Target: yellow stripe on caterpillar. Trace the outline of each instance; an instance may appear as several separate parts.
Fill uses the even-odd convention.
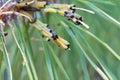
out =
[[[45,1],[33,1],[35,0],[28,2],[19,2],[19,1],[14,4],[16,6],[19,8],[27,6],[37,8],[35,9],[40,9],[45,7],[47,4],[47,2]]]
[[[20,8],[21,7],[28,6],[35,2],[34,0],[33,1],[27,2],[21,2],[19,1],[15,3],[15,7],[16,6]]]
[[[32,7],[39,9],[44,8],[47,4],[47,2],[45,1],[39,1],[41,2],[37,1],[35,2],[33,3],[35,4],[31,4],[31,8]]]
[[[50,38],[52,37],[52,34],[46,31],[42,31],[42,34],[47,37]]]
[[[56,40],[52,40],[54,43],[60,47],[65,50],[69,49],[70,44],[68,44],[70,43],[60,37],[59,35],[58,38]]]
[[[47,8],[43,10],[45,11],[44,12],[48,13],[49,12],[60,14],[60,15],[64,16],[65,12],[64,11],[51,8]]]
[[[70,45],[70,43],[61,37],[59,35],[59,40],[65,44],[68,45]]]

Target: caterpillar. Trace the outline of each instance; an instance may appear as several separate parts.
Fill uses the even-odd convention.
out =
[[[83,24],[83,20],[82,16],[74,12],[78,9],[92,13],[94,13],[94,12],[87,10],[83,10],[85,9],[78,8],[73,4],[64,4],[48,3],[47,1],[41,0],[40,1],[34,0],[30,1],[32,0],[18,1],[12,1],[10,0],[8,1],[0,7],[0,19],[1,23],[0,28],[0,33],[1,31],[3,35],[8,35],[4,32],[4,28],[7,23],[10,27],[9,23],[12,18],[13,20],[13,16],[21,16],[29,20],[30,24],[35,27],[38,28],[35,24],[36,20],[39,24],[45,25],[43,27],[39,27],[42,29],[40,29],[44,36],[46,36],[48,39],[48,41],[51,41],[60,47],[65,50],[69,49],[70,45],[70,43],[69,42],[65,40],[54,32],[52,28],[47,24],[43,23],[39,20],[37,18],[35,14],[37,14],[34,12],[42,11],[46,13],[55,13],[64,17],[68,20],[69,20],[75,24],[76,25],[83,25],[87,28],[89,28],[84,22]]]

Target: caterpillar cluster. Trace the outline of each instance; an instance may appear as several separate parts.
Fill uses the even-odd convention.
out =
[[[48,38],[48,42],[50,40],[56,44],[63,49],[69,49],[70,44],[69,43],[69,42],[65,40],[56,34],[51,27],[37,19],[36,14],[35,12],[40,11],[42,11],[46,13],[55,13],[60,15],[64,17],[68,20],[72,21],[74,24],[79,25],[83,25],[87,28],[89,28],[88,26],[84,25],[82,17],[78,14],[75,13],[76,9],[80,9],[78,8],[76,8],[74,4],[51,4],[46,1],[38,1],[34,0],[30,1],[12,1],[10,0],[8,1],[0,7],[0,23],[1,21],[0,28],[0,33],[1,31],[3,35],[6,35],[6,33],[4,33],[4,28],[7,23],[10,27],[10,23],[9,25],[11,18],[12,20],[14,16],[21,16],[27,18],[31,24],[37,28],[38,25],[35,25],[35,23],[36,21],[41,24],[45,26],[41,27],[40,26],[42,34]]]

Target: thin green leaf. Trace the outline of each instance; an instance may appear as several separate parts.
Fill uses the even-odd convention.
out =
[[[8,79],[7,77],[8,80],[12,80],[12,76],[13,78],[12,73],[11,65],[8,52],[7,51],[4,41],[2,41],[3,45],[4,54],[4,58],[6,63],[7,71],[7,73],[8,77],[7,75]]]
[[[108,80],[109,80],[102,70],[98,67],[97,66],[91,59],[90,57],[89,59],[89,57],[83,49],[80,44],[76,38],[70,30],[66,28],[66,29],[68,33],[69,35],[70,33],[70,35],[74,40],[81,50],[84,54],[87,59],[94,68],[101,76],[103,79]],[[64,24],[64,26],[67,26],[68,28],[68,26]],[[75,30],[75,32],[76,32],[76,31]]]
[[[70,78],[64,68],[62,64],[58,58],[55,54],[54,50],[49,46],[51,52],[53,56],[53,57],[60,68],[65,76],[67,80],[70,80]]]
[[[3,52],[0,48],[0,71],[1,69],[3,57]]]
[[[78,0],[80,2],[84,3],[85,4],[95,11],[95,13],[100,15],[100,16],[108,21],[109,21],[115,24],[120,28],[120,22],[115,19],[104,11],[99,8],[90,2],[86,1],[82,1]]]
[[[26,69],[27,69],[30,80],[34,80],[33,79],[32,73],[28,64],[28,61],[24,52],[19,44],[17,39],[15,35],[13,26],[10,24],[8,25],[10,25],[12,34],[15,41],[21,53],[21,54],[23,57],[26,67]]]
[[[112,53],[112,56],[113,54],[116,58],[116,59],[120,60],[120,58],[118,54],[109,46],[104,42],[97,37],[95,35],[88,31],[80,27],[73,24],[71,24],[75,29],[75,27],[80,30],[81,30],[89,35],[95,39],[100,43]],[[108,74],[110,79],[116,79],[116,77],[110,72],[106,66],[104,66],[100,65],[105,68],[102,69],[104,69],[107,74]],[[110,76],[111,74],[112,76],[113,77]],[[102,64],[104,65],[103,62]],[[66,20],[66,22],[67,22],[67,21]],[[68,23],[69,23],[69,22],[68,21]]]
[[[47,45],[44,43],[43,43],[45,51],[46,62],[49,74],[51,79],[49,80],[55,80],[53,74],[52,64],[50,59],[49,50],[47,49]]]
[[[93,2],[101,4],[110,5],[116,5],[114,3],[110,1],[98,0],[88,0],[89,2]]]

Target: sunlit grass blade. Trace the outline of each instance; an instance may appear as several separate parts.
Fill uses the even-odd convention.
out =
[[[1,69],[3,57],[3,51],[0,47],[0,71]]]
[[[75,27],[80,30],[84,32],[96,40],[100,43],[107,49],[113,54],[111,55],[114,55],[120,62],[120,57],[108,44],[103,41],[93,34],[87,30],[84,29],[78,26],[71,23],[70,24],[74,27]],[[68,21],[65,22],[70,23]]]
[[[45,51],[46,53],[45,52],[46,56],[45,54],[46,60],[46,62],[49,73],[51,79],[49,80],[55,80],[53,75],[52,64],[51,66],[51,61],[48,54],[49,54],[49,53]]]
[[[89,44],[86,40],[80,33],[78,29],[72,27],[74,32],[77,34],[76,36],[78,37],[78,39],[82,39],[82,42],[84,42],[84,44],[91,53],[92,54],[101,66],[102,67],[106,74],[104,74],[104,72],[102,72],[102,70],[99,69],[99,68],[97,68],[97,65],[94,64],[93,61],[90,60],[89,57],[87,54],[85,54],[87,58],[88,57],[89,60],[90,60],[91,64],[95,65],[93,66],[95,68],[96,67],[96,70],[98,70],[98,72],[101,72],[99,73],[103,77],[103,79],[105,79],[105,80],[113,79],[114,78],[115,79],[116,77],[114,76],[114,74],[111,73],[111,71],[108,69],[108,67],[105,66],[104,62],[99,59],[98,56],[95,55],[94,51],[93,51],[92,47]],[[107,76],[106,75],[107,74]],[[108,76],[108,77],[107,77]],[[112,76],[112,77],[111,77]],[[108,78],[109,77],[109,78]]]
[[[63,66],[61,62],[57,56],[56,57],[54,50],[51,48],[52,47],[48,45],[53,56],[53,57],[61,70],[66,78],[66,80],[70,80],[70,78]]]
[[[20,51],[22,56],[27,70],[30,80],[33,80],[32,71],[31,73],[30,67],[28,63],[28,62],[27,58],[23,50],[19,44],[19,43],[16,37],[14,32],[14,28],[10,22],[9,25],[11,27],[11,31],[14,39]]]
[[[120,22],[115,19],[111,16],[99,8],[90,2],[86,1],[82,1],[78,0],[78,1],[83,3],[88,6],[96,12],[96,14],[98,14],[103,18],[113,23],[114,24],[116,24],[120,29]]]
[[[53,69],[55,80],[60,80],[57,70],[55,65],[53,63]]]
[[[89,2],[93,2],[101,4],[110,5],[115,5],[113,2],[109,1],[96,0],[89,0]],[[80,0],[78,0],[78,1],[79,1]]]
[[[25,30],[24,30],[26,34],[23,34],[24,36],[23,43],[24,41],[24,46],[27,54],[26,55],[30,64],[31,71],[33,76],[35,80],[38,80],[38,76],[36,72],[35,66],[33,62],[33,58],[32,55],[33,51],[32,50],[32,46],[30,42],[28,31],[29,28],[29,24],[28,23],[25,27]],[[21,35],[22,35],[22,34],[21,34]]]
[[[70,23],[70,24],[71,26],[80,30],[81,30],[89,35],[95,39],[100,43],[107,49],[112,53],[112,55],[116,57],[116,59],[120,60],[120,58],[118,54],[107,44],[101,40],[93,34],[90,32],[80,27]],[[101,67],[102,66],[106,73],[107,75],[108,73],[109,78],[112,79],[116,79],[116,77],[114,76],[115,75],[110,72],[112,71],[109,71],[108,67],[105,66],[104,63],[100,62],[101,65],[102,63]],[[69,23],[68,21],[65,22]],[[76,32],[76,31],[75,30],[75,32]],[[104,65],[104,66],[103,67],[103,65]],[[112,76],[112,77],[111,78],[111,76]]]
[[[81,28],[77,26],[77,28],[83,31],[95,39],[100,43],[107,49],[113,54],[111,55],[114,55],[120,62],[120,57],[109,45],[100,39],[96,36],[90,32],[86,30],[82,29]]]
[[[81,47],[80,46],[78,41],[72,32],[72,31],[67,28],[65,28],[68,33],[74,42],[78,45],[79,45],[79,52],[82,52],[80,53],[79,53],[82,67],[84,74],[86,80],[90,80],[89,74],[87,68],[86,62],[83,54],[84,54]],[[66,25],[62,22],[64,25],[64,26]],[[68,27],[67,24],[66,26]]]
[[[81,50],[87,59],[97,72],[100,74],[103,79],[108,80],[109,80],[109,79],[101,69],[94,63],[84,50],[81,46],[77,39],[74,35],[70,30],[66,28],[67,31],[69,35],[73,38],[75,43],[77,44],[75,45],[78,45],[80,49],[78,50],[82,49]],[[62,22],[65,27],[69,27],[66,25],[64,25],[66,24]],[[76,32],[76,31],[75,30],[75,32]]]
[[[8,78],[6,79],[11,80],[13,79],[11,66],[9,55],[6,48],[5,43],[2,39],[3,48],[4,54],[4,59],[6,63],[6,66],[7,70],[6,68],[7,72],[7,76]]]
[[[31,42],[27,39],[29,38],[28,34],[27,29],[29,25],[26,26],[25,32],[26,34],[25,33],[23,37],[22,33],[20,29],[20,25],[18,24],[16,24],[17,29],[19,36],[20,42],[23,47],[24,53],[24,55],[26,58],[28,65],[29,68],[28,68],[32,76],[31,80],[32,79],[35,80],[33,79],[38,80],[37,74],[33,63],[31,55],[32,51],[30,43]],[[24,38],[24,37],[26,37],[26,42]],[[25,24],[24,23],[24,25],[25,25]],[[23,30],[24,30],[24,29],[23,28]]]
[[[52,65],[50,57],[49,53],[50,55],[49,50],[48,48],[47,50],[47,46],[46,43],[41,42],[43,43],[45,54],[44,52],[45,55],[47,68],[50,76],[50,80],[55,80],[54,77],[53,72]]]

